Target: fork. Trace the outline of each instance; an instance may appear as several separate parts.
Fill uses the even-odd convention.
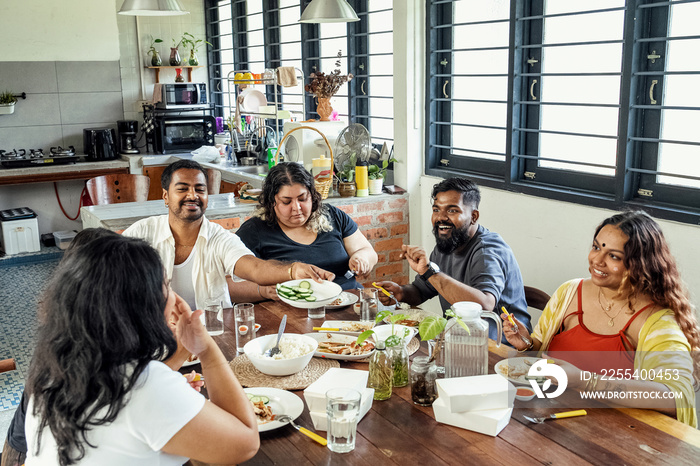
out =
[[[532,417],[524,415],[523,417],[527,420],[531,422],[540,424],[547,420],[556,419],[560,419],[570,417],[582,416],[588,414],[584,409],[578,410],[558,413],[552,414],[548,416],[542,417]]]
[[[377,288],[384,294],[392,299],[393,299],[397,306],[401,307],[400,306],[400,304],[393,294],[388,291],[382,287],[376,284],[376,282],[372,282],[372,285]]]
[[[315,433],[309,430],[304,427],[299,426],[295,424],[291,417],[283,414],[284,415],[276,415],[275,420],[283,423],[288,422],[296,429],[300,432],[314,440],[320,444],[326,446],[327,444],[327,439],[322,437]]]

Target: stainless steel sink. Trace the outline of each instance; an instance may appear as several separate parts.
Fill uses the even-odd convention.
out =
[[[252,175],[260,175],[265,176],[269,171],[268,165],[256,165],[254,166],[239,166],[231,170],[235,173],[238,173]]]

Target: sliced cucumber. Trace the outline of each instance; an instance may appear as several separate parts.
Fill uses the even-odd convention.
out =
[[[250,395],[249,393],[249,400],[254,403],[261,402],[264,404],[268,404],[270,399],[266,396],[262,395]]]
[[[305,280],[299,283],[298,286],[299,287],[303,289],[310,289],[311,287],[311,283]]]
[[[318,299],[314,296],[310,295],[303,298],[308,302],[314,302]]]

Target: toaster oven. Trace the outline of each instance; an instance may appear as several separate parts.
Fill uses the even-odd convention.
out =
[[[216,122],[214,117],[210,116],[203,116],[190,115],[186,116],[158,116],[154,119],[155,125],[155,147],[157,152],[164,154],[182,152],[189,152],[202,146],[207,145],[214,145],[214,137],[216,130]]]

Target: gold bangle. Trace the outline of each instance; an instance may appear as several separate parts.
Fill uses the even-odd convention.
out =
[[[530,345],[525,348],[521,350],[516,350],[520,353],[523,353],[532,350],[534,346],[534,340],[531,340],[531,341]]]
[[[293,267],[294,269],[295,262],[293,262],[289,268],[288,272],[289,274],[290,280],[294,280],[293,271]]]

